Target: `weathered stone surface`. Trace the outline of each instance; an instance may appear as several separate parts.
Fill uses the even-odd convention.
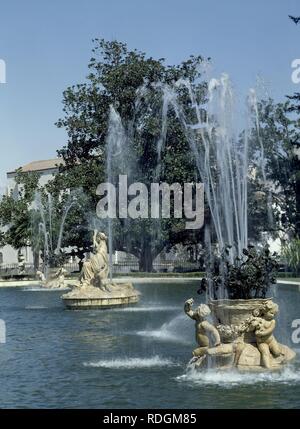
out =
[[[236,368],[240,371],[260,372],[265,371],[277,371],[293,360],[296,354],[288,347],[277,342],[274,333],[276,324],[275,317],[278,311],[278,305],[271,299],[236,300],[219,300],[211,301],[209,305],[216,327],[206,320],[210,313],[201,304],[197,310],[192,310],[193,299],[185,302],[185,311],[187,315],[196,321],[196,337],[199,347],[193,353],[194,357],[189,364],[197,369],[214,368],[221,370]],[[219,335],[214,332],[216,328]],[[213,341],[210,340],[213,335]]]
[[[243,366],[252,367],[259,367],[261,364],[261,355],[257,347],[251,344],[247,344],[240,357],[238,365],[239,367]]]
[[[112,291],[104,291],[99,288],[93,287],[93,286],[77,287],[69,293],[63,295],[62,298],[67,308],[72,309],[108,308],[116,306],[128,305],[138,303],[140,293],[134,289],[132,283],[122,284],[113,283],[106,286]]]

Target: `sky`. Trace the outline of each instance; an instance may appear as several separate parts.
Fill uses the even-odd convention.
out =
[[[183,0],[11,0],[6,2],[2,0],[0,6],[0,58],[6,62],[6,84],[0,84],[0,187],[5,186],[7,172],[34,160],[54,158],[57,150],[67,143],[66,132],[53,124],[62,116],[62,91],[71,85],[84,82],[88,72],[87,65],[90,58],[93,38],[117,39],[128,44],[129,48],[136,48],[156,58],[165,57],[167,64],[177,64],[192,54],[212,58],[215,76],[225,72],[229,74],[239,98],[245,97],[249,88],[254,86],[258,76],[264,83],[270,96],[277,101],[283,100],[286,95],[300,90],[300,85],[291,81],[291,62],[300,56],[300,23],[296,26],[287,15],[300,16],[300,0]]]

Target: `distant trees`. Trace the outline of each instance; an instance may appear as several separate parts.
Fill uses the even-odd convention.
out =
[[[34,194],[38,184],[39,177],[36,173],[29,174],[25,174],[18,170],[16,177],[16,183],[18,186],[18,195],[14,195],[13,191],[10,195],[4,195],[1,200],[0,205],[0,223],[2,230],[2,245],[8,244],[17,249],[32,244],[30,209],[31,204],[34,198]]]
[[[39,174],[34,172],[24,173],[20,169],[17,173],[16,177],[17,193],[13,191],[8,195],[3,196],[0,202],[0,226],[1,230],[0,241],[1,246],[10,245],[16,249],[29,246],[32,248],[35,267],[38,267],[40,256],[49,263],[55,263],[63,256],[55,253],[61,226],[67,203],[70,198],[69,191],[61,189],[58,193],[57,185],[54,187],[52,182],[44,186],[39,185]],[[84,256],[84,252],[90,248],[90,235],[87,225],[84,221],[85,196],[78,192],[76,196],[76,204],[74,203],[67,215],[61,243],[63,247],[73,246],[73,254],[78,256],[81,260]],[[48,243],[48,254],[46,254],[46,246],[45,239]],[[39,195],[39,208],[37,205],[37,192]],[[79,243],[85,248],[78,248]]]
[[[271,197],[268,204],[272,211],[273,215],[273,225],[269,224],[269,228],[275,235],[280,230],[286,232],[291,236],[299,237],[300,231],[300,190],[299,186],[300,170],[299,152],[300,142],[300,127],[299,106],[294,102],[294,98],[290,96],[290,100],[277,104],[271,99],[262,101],[259,106],[260,126],[260,135],[264,150],[264,154],[265,160],[264,164],[267,186]],[[261,173],[258,174],[263,188],[264,186]],[[254,147],[258,148],[260,143],[258,143]],[[299,100],[297,96],[295,100]]]

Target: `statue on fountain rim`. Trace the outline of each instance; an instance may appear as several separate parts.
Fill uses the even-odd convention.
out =
[[[279,344],[273,335],[276,325],[275,317],[278,312],[278,304],[271,302],[267,302],[259,309],[255,309],[253,312],[253,317],[249,321],[249,326],[248,330],[254,332],[258,349],[261,355],[262,365],[267,368],[271,368],[271,357],[273,356],[277,358],[284,355],[281,351],[280,345]]]
[[[86,261],[83,264],[82,270],[80,278],[80,287],[97,287],[104,291],[108,291],[105,283],[107,279],[109,271],[108,256],[107,243],[107,239],[106,235],[102,232],[95,230],[93,237],[93,252],[90,258]]]
[[[200,304],[196,310],[192,310],[192,306],[194,302],[193,298],[186,300],[184,307],[185,312],[191,319],[195,320],[196,336],[196,340],[199,346],[199,347],[194,350],[193,353],[194,358],[204,357],[206,353],[210,347],[217,347],[221,346],[221,341],[219,333],[215,326],[206,320],[211,312],[210,308],[205,304]],[[212,345],[210,344],[212,339]]]

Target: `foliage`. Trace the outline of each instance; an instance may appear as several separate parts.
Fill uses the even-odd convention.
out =
[[[265,189],[264,190],[269,201],[267,205],[273,213],[273,219],[270,219],[270,225],[266,230],[273,230],[273,236],[277,234],[281,231],[290,235],[299,235],[300,229],[300,162],[297,153],[300,143],[300,118],[296,115],[299,111],[296,106],[291,101],[275,104],[272,98],[261,102],[259,106],[260,130],[259,140],[256,132],[253,133],[252,140],[253,145],[251,150],[260,152],[262,143],[264,150],[264,168],[265,178],[261,171],[257,171],[259,181]]]
[[[42,252],[42,257],[46,265],[51,267],[60,266],[67,260],[68,252],[67,248],[72,247],[72,255],[81,256],[81,250],[85,251],[89,250],[90,244],[90,235],[86,222],[84,224],[84,213],[86,201],[85,195],[80,190],[66,191],[58,193],[52,192],[52,183],[48,183],[44,188],[39,188],[39,192],[36,194],[34,206],[31,211],[33,241],[32,245],[35,252]],[[78,242],[83,243],[85,238],[85,249],[78,249]]]
[[[2,229],[0,239],[1,246],[10,245],[16,249],[27,246],[31,246],[34,256],[36,265],[40,255],[45,260],[43,261],[51,266],[61,265],[66,259],[66,255],[59,251],[55,251],[60,230],[61,222],[64,215],[66,206],[70,203],[70,191],[61,189],[57,192],[57,187],[52,182],[42,187],[39,184],[39,174],[32,172],[22,172],[20,168],[16,175],[16,188],[8,195],[3,196],[0,202],[0,223]],[[74,246],[73,255],[79,255],[82,260],[84,251],[88,250],[90,245],[91,234],[88,230],[87,219],[84,223],[84,217],[86,202],[85,196],[79,191],[72,193],[71,197],[76,199],[76,203],[68,213],[66,218],[64,232],[62,237],[61,248]],[[47,256],[45,252],[45,232],[41,226],[44,221],[47,230],[49,245],[49,251]],[[36,205],[36,197],[38,193],[40,196],[40,205],[41,211]],[[84,247],[80,249],[76,247],[79,241]],[[49,207],[49,200],[51,194],[51,207]],[[49,215],[51,209],[51,220]]]
[[[0,222],[2,229],[1,237],[2,245],[8,244],[17,249],[32,244],[32,242],[30,208],[33,200],[35,191],[38,185],[39,175],[36,173],[24,173],[18,169],[16,177],[16,188],[8,195],[3,196],[0,202]]]
[[[59,251],[59,253],[57,253],[51,252],[44,261],[45,265],[51,268],[60,267],[64,265],[67,261],[67,255],[63,251]]]
[[[220,258],[216,258],[207,277],[202,279],[200,288],[198,293],[209,291],[216,300],[221,290],[225,290],[229,299],[240,299],[265,298],[270,286],[276,282],[275,274],[279,267],[276,253],[271,254],[267,246],[259,252],[252,246],[248,246],[248,249],[243,249],[243,257],[236,257],[232,263],[229,259],[230,249],[228,246]]]
[[[300,239],[298,238],[293,240],[289,243],[282,247],[282,255],[285,259],[288,266],[292,268],[295,272],[299,272],[300,270]]]

